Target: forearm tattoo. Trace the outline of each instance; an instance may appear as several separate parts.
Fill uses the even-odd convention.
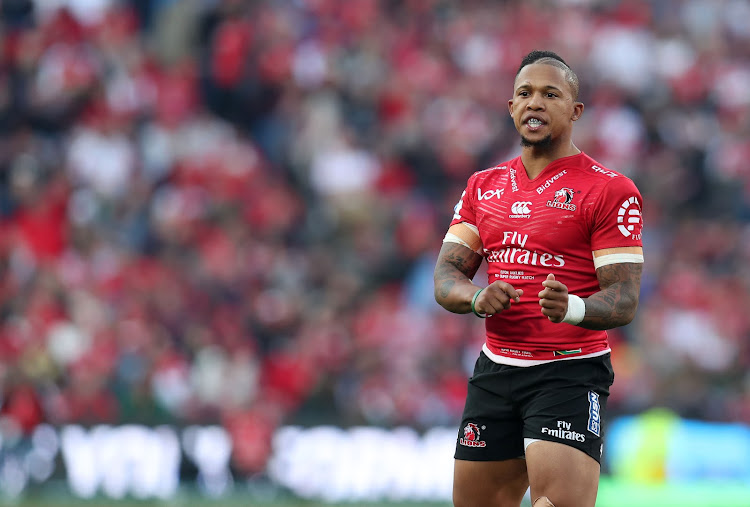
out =
[[[609,329],[625,325],[632,321],[638,306],[642,268],[642,263],[619,263],[603,266],[597,269],[597,275],[601,290],[586,299],[586,315],[583,321],[578,325],[587,329],[602,330]]]
[[[471,282],[477,271],[483,259],[480,255],[468,248],[455,243],[444,243],[441,249],[434,273],[434,281],[435,295],[436,299],[440,304],[445,306],[448,302],[446,301],[452,289],[457,283],[464,282]]]

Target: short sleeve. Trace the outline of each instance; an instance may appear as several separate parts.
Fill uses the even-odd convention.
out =
[[[642,213],[642,196],[633,182],[628,177],[618,177],[607,182],[593,207],[592,214],[591,246],[593,251],[607,248],[630,247],[641,247],[643,222]]]
[[[477,225],[474,203],[471,197],[473,195],[472,186],[472,179],[470,179],[465,190],[462,193],[458,202],[454,207],[454,213],[450,226],[460,223],[468,223],[475,226]]]

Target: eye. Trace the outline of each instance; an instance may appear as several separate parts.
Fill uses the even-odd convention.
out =
[[[529,95],[529,92],[525,91],[519,91],[518,95],[522,97],[525,97]]]
[[[547,95],[548,98],[556,98],[557,96],[557,94],[553,92],[548,92]]]

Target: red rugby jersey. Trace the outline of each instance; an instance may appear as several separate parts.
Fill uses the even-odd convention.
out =
[[[530,181],[520,157],[492,168],[473,173],[455,209],[451,225],[463,222],[475,225],[481,237],[484,257],[488,264],[488,283],[501,279],[524,291],[520,303],[513,303],[511,308],[486,319],[486,348],[512,363],[550,360],[601,353],[609,349],[606,331],[594,331],[563,323],[553,324],[541,312],[538,296],[542,283],[550,273],[567,286],[570,293],[584,298],[599,291],[592,251],[608,248],[642,246],[641,194],[630,179],[601,165],[584,153],[559,159],[548,165],[536,179]]]

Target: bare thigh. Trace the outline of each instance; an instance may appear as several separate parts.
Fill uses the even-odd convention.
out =
[[[532,501],[545,495],[557,507],[594,507],[597,495],[600,471],[600,464],[591,457],[583,452],[570,446],[554,442],[542,441],[537,441],[528,446],[526,450],[526,463],[531,490]]]
[[[455,460],[454,472],[453,501],[455,507],[519,507],[523,497],[529,486],[525,460],[516,458],[502,461],[475,461]]]

